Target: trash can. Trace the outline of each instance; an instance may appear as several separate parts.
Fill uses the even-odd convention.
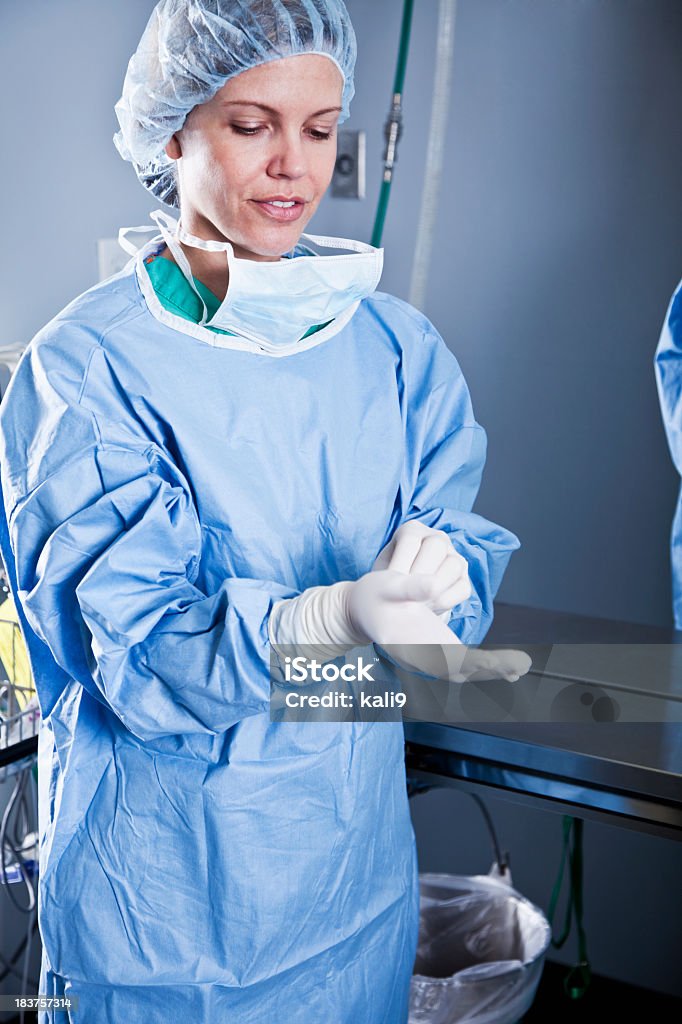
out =
[[[446,874],[420,874],[420,923],[418,945],[410,992],[409,1024],[516,1024],[532,1004],[543,968],[545,955],[551,939],[551,930],[545,914],[511,887],[509,872],[503,879],[494,873],[487,876],[457,876]]]

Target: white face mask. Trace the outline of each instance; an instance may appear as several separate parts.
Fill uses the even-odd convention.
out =
[[[267,262],[236,258],[231,243],[204,240],[186,232],[177,221],[162,211],[154,211],[151,216],[158,226],[165,242],[186,279],[201,301],[204,311],[200,325],[222,329],[253,342],[268,351],[294,346],[312,327],[332,321],[376,290],[383,267],[383,250],[364,243],[341,238],[307,235],[300,236],[321,248],[352,249],[352,254],[323,256],[304,255]],[[207,310],[194,283],[190,265],[179,242],[210,252],[225,251],[229,277],[227,294],[213,317],[207,320]]]

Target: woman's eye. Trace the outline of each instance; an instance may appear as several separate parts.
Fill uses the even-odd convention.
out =
[[[232,130],[238,134],[246,136],[253,136],[264,130],[264,126],[260,125],[247,126],[245,125],[231,124]],[[328,141],[332,136],[333,132],[331,129],[327,130],[321,129],[308,129],[308,133],[311,138],[316,141]]]

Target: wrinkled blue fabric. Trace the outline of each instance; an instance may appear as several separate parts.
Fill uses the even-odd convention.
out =
[[[682,476],[682,281],[673,296],[668,309],[655,357],[655,369],[662,416],[672,458],[678,471]],[[673,591],[673,612],[676,629],[682,629],[682,493],[681,489],[673,521],[671,541],[671,560]]]
[[[363,302],[347,326],[320,344],[278,359],[203,342],[154,318],[131,267],[76,299],[32,340],[0,409],[0,462],[17,592],[42,658],[34,663],[43,718],[39,742],[40,920],[44,947],[41,992],[79,995],[79,1014],[42,1016],[46,1020],[114,1024],[169,1020],[255,1024],[405,1024],[418,921],[417,866],[405,784],[401,723],[270,723],[268,619],[273,603],[310,587],[363,575],[400,524],[411,517],[446,531],[469,563],[474,592],[450,622],[464,641],[480,642],[491,622],[493,597],[517,539],[471,511],[485,458],[485,435],[474,419],[466,385],[457,362],[431,324],[407,304],[379,292]]]

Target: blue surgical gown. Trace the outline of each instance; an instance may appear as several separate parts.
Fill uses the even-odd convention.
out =
[[[667,312],[655,359],[655,368],[662,416],[673,461],[678,471],[682,476],[682,281],[673,296]],[[681,489],[673,522],[671,542],[671,560],[673,591],[673,608],[675,627],[682,630],[682,493]]]
[[[467,388],[457,362],[429,321],[407,304],[380,292],[363,301],[343,328],[326,330],[283,357],[267,355],[195,326],[155,305],[141,258],[120,274],[79,297],[37,335],[20,363],[0,412],[1,471],[18,596],[33,633],[43,721],[39,740],[40,920],[44,950],[41,993],[78,995],[79,1012],[40,1019],[105,1024],[175,1020],[245,1024],[404,1024],[418,923],[417,866],[405,784],[403,732],[401,723],[274,723],[270,722],[268,619],[273,603],[311,587],[360,577],[407,518],[446,531],[469,564],[474,593],[453,615],[450,626],[467,642],[480,642],[491,621],[493,596],[517,539],[471,511],[485,458],[485,434],[474,419]]]

